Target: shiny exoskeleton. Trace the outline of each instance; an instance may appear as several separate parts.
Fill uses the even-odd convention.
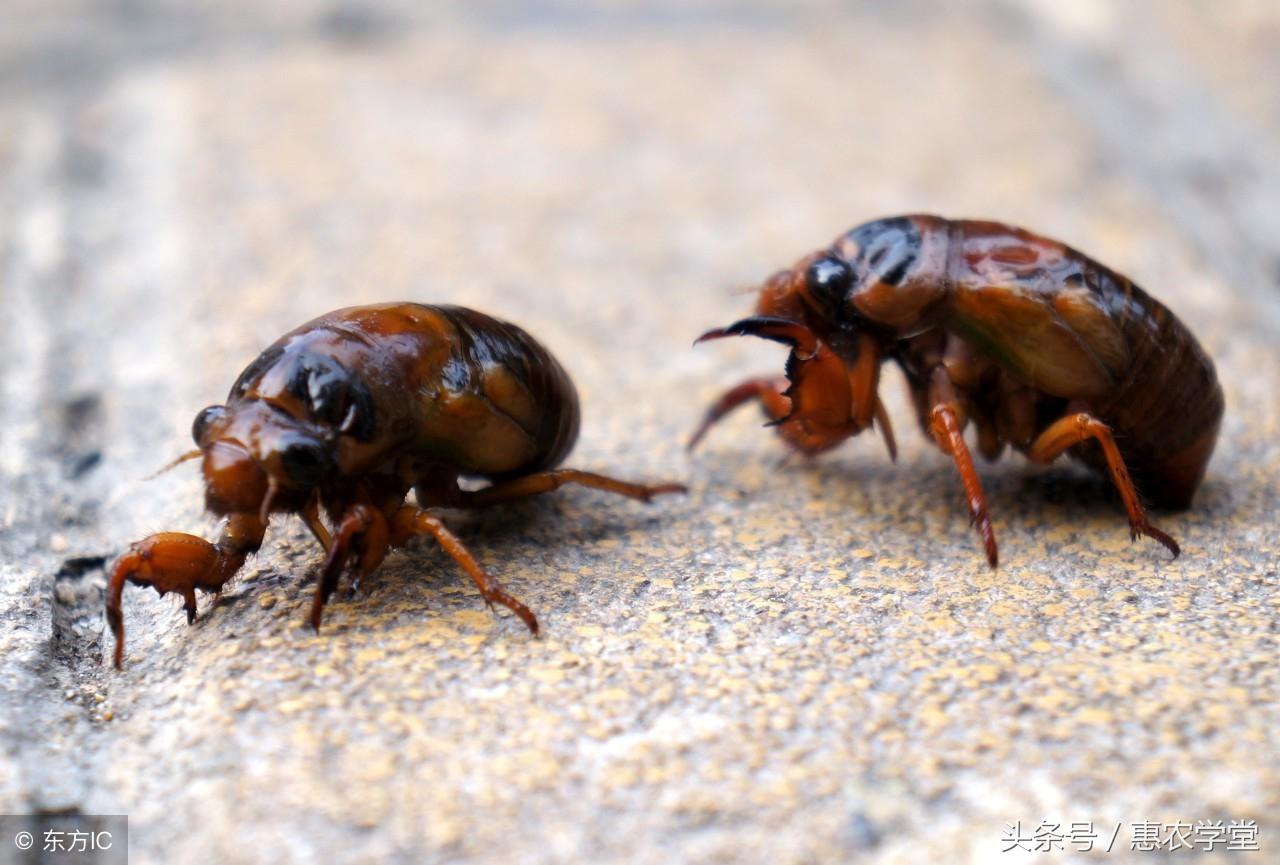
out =
[[[272,513],[298,513],[326,552],[311,610],[311,624],[318,630],[324,605],[347,570],[355,582],[377,569],[391,548],[428,533],[470,574],[486,603],[506,606],[537,634],[536,616],[491,578],[429,507],[478,508],[549,491],[570,482],[649,502],[654,495],[685,490],[679,484],[641,485],[558,466],[571,450],[579,429],[578,395],[564,370],[541,345],[519,328],[468,308],[401,303],[341,309],[304,324],[265,350],[236,380],[224,405],[203,409],[192,424],[197,449],[182,459],[203,457],[207,509],[227,519],[217,543],[182,533],[159,533],[134,544],[116,565],[109,582],[106,612],[116,640],[114,662],[120,668],[125,644],[120,599],[125,581],[183,595],[189,622],[196,617],[196,590],[218,592],[261,544]],[[482,489],[462,489],[460,476],[490,481]],[[418,507],[404,503],[408,490],[414,489]]]
[[[756,398],[790,447],[809,456],[823,451],[877,423],[893,456],[896,451],[889,421],[877,394],[880,365],[892,359],[904,370],[922,427],[958,467],[973,521],[981,535],[990,565],[997,564],[997,549],[981,486],[963,435],[968,422],[976,426],[978,451],[994,461],[1007,442],[1036,463],[1048,463],[1065,452],[1111,477],[1127,509],[1132,536],[1149,535],[1178,556],[1178,543],[1149,522],[1141,498],[1164,508],[1187,508],[1204,474],[1223,414],[1223,397],[1212,362],[1180,319],[1130,280],[1064,244],[1000,223],[916,215],[876,220],[859,226],[764,283],[754,316],[704,334],[699,341],[751,334],[791,345],[785,377],[751,379],[722,395],[690,442],[691,448],[727,411]]]

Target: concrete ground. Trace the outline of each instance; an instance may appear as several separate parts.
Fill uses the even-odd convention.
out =
[[[408,4],[91,3],[12,1],[0,40],[0,709],[0,812],[128,813],[134,863],[487,862],[1146,862],[1162,854],[1131,851],[1135,824],[1255,820],[1260,850],[1244,861],[1280,862],[1280,528],[1280,166],[1280,12],[1261,2],[1139,4],[990,2],[950,15],[921,4],[474,3],[460,13]],[[984,566],[950,463],[919,436],[894,372],[884,382],[902,451],[896,466],[868,435],[813,463],[777,466],[781,444],[748,413],[729,421],[691,458],[681,444],[714,394],[745,374],[780,370],[778,347],[747,340],[690,348],[693,337],[750,309],[745,289],[858,221],[910,210],[1002,218],[1069,241],[1136,279],[1190,323],[1216,361],[1228,403],[1218,450],[1193,509],[1157,517],[1185,550],[1175,562],[1152,542],[1133,543],[1109,485],[1068,464],[1037,470],[1016,457],[981,468],[1003,554],[998,572]],[[241,578],[189,628],[174,598],[127,592],[128,667],[110,671],[100,609],[105,563],[153,530],[214,531],[193,466],[142,479],[189,446],[188,425],[276,335],[332,307],[387,300],[460,302],[522,323],[569,368],[582,394],[585,426],[571,465],[642,479],[687,481],[692,492],[644,506],[578,488],[450,522],[490,570],[542,618],[538,640],[509,615],[491,615],[455,564],[428,542],[394,555],[356,599],[335,598],[320,636],[305,626],[318,552],[298,521],[278,522]],[[1093,823],[1095,852],[1005,853],[1015,822],[1028,835],[1043,824]]]

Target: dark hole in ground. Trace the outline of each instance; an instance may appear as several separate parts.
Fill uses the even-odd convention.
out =
[[[63,404],[59,413],[56,449],[61,459],[65,475],[72,480],[80,479],[95,468],[102,460],[101,441],[103,425],[103,408],[101,398],[96,394],[89,393],[74,397]]]
[[[93,555],[66,559],[54,577],[52,594],[51,617],[52,628],[51,645],[54,655],[66,661],[99,656],[103,633],[106,556]]]

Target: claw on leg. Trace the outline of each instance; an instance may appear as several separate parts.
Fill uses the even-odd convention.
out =
[[[804,359],[810,359],[818,349],[818,339],[810,329],[802,323],[788,319],[775,316],[758,314],[742,319],[727,327],[709,330],[696,339],[694,344],[730,337],[750,335],[778,342],[792,347]]]

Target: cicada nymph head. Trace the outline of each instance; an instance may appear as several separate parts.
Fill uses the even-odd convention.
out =
[[[761,288],[756,314],[726,327],[705,332],[696,342],[749,334],[788,345],[791,350],[786,363],[784,377],[751,379],[725,393],[711,408],[690,441],[691,449],[724,414],[754,398],[759,398],[770,423],[791,448],[809,457],[830,449],[879,420],[891,456],[897,455],[889,422],[876,392],[882,354],[878,339],[852,315],[838,315],[855,283],[854,269],[835,252],[823,251],[808,256],[791,269],[774,274]]]
[[[363,443],[372,437],[373,417],[370,397],[361,380],[333,358],[302,346],[269,349],[243,372],[231,391],[227,405],[211,406],[197,414],[191,433],[203,456],[207,508],[217,514],[256,512],[264,520],[272,510],[296,510],[339,474],[343,444]]]

